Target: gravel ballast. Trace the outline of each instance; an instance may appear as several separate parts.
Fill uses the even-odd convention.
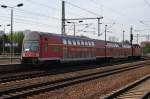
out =
[[[126,67],[130,64],[132,63],[126,63],[128,64],[117,65],[105,67],[101,67],[93,69],[82,70],[73,72],[63,73],[64,74],[50,75],[41,77],[37,77],[30,79],[26,79],[22,80],[12,81],[5,83],[0,83],[0,89],[3,89],[8,88],[14,86],[12,87],[19,86],[32,85],[37,84],[41,82],[45,82],[58,80],[68,78],[79,76],[83,75],[88,74],[99,72],[100,72],[113,69],[122,67]],[[142,63],[145,61],[140,61],[142,62],[138,62],[138,63]],[[137,65],[137,62],[133,62],[136,63]]]
[[[148,66],[144,66],[146,67],[143,67],[128,71],[122,73],[116,74],[109,76],[97,79],[82,83],[67,87],[63,88],[53,91],[46,92],[38,95],[36,95],[32,97],[27,97],[30,99],[98,99],[103,96],[110,93],[110,92],[118,89],[140,78],[146,75],[150,74],[150,67]]]

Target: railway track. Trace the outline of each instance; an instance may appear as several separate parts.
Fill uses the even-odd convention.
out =
[[[79,69],[71,70],[69,69],[64,67],[64,68],[61,67],[63,66],[60,66],[59,69],[62,68],[61,71],[57,71],[59,70],[57,68],[53,68],[50,70],[43,70],[45,69],[41,70],[37,70],[33,71],[35,70],[29,72],[25,72],[19,73],[20,72],[16,73],[10,73],[3,75],[0,76],[0,83],[6,83],[7,82],[19,80],[30,79],[37,77],[41,77],[44,76],[57,74],[62,73],[76,71],[82,70],[87,67],[82,66],[84,67],[79,67]],[[108,65],[111,66],[121,64],[126,63],[126,61],[125,61],[122,63],[123,62],[118,63],[117,64],[115,60],[112,64],[104,64],[100,66],[98,66],[99,67],[103,67]],[[62,69],[68,69],[67,71],[63,71]],[[95,67],[93,66],[87,66],[89,67],[93,67],[93,68]],[[130,62],[135,62],[133,61],[132,61]],[[95,68],[97,68],[97,65],[96,67]]]
[[[115,92],[111,94],[104,98],[107,99],[150,99],[150,75],[144,77],[143,78],[132,83],[128,85],[123,88],[118,90]]]
[[[52,74],[48,71],[31,71],[29,72],[25,72],[13,74],[2,75],[0,78],[0,83],[4,83],[12,81],[21,80],[27,79],[31,79],[35,77],[40,77]]]
[[[7,82],[19,80],[30,79],[37,77],[41,77],[45,76],[58,74],[62,73],[71,72],[82,70],[85,70],[83,69],[88,67],[82,67],[80,68],[79,66],[79,69],[71,70],[69,69],[65,71],[62,70],[66,68],[62,68],[60,73],[60,70],[59,72],[57,68],[53,68],[50,70],[43,70],[45,69],[41,70],[35,70],[31,71],[33,70],[27,72],[23,72],[19,73],[20,72],[16,73],[10,73],[3,75],[0,76],[0,83],[6,83]],[[111,64],[110,66],[121,64],[122,63],[114,63],[116,64]],[[104,64],[101,66],[100,67],[103,67],[108,65],[109,64]],[[94,67],[95,66],[88,66],[90,67]],[[99,67],[99,66],[96,66],[95,68]],[[119,69],[123,68],[121,67],[122,68],[117,68]]]
[[[149,62],[145,62],[147,63],[133,65],[133,66],[126,67],[114,69],[106,71],[93,73],[91,74],[87,74],[75,77],[66,78],[59,80],[51,81],[47,81],[32,85],[33,84],[29,85],[31,84],[23,85],[15,86],[8,88],[4,89],[0,89],[0,98],[7,98],[5,99],[14,98],[20,98],[35,95],[33,94],[37,94],[39,93],[48,91],[57,89],[69,86],[71,85],[80,83],[85,82],[91,80],[97,79],[103,77],[104,77],[115,74],[130,70],[131,70],[141,67],[145,66],[150,65],[150,63]]]

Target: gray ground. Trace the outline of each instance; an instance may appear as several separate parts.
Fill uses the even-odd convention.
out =
[[[0,65],[6,65],[11,64],[11,61],[10,56],[0,55]],[[12,57],[12,64],[19,64],[20,62],[20,56],[16,56]]]

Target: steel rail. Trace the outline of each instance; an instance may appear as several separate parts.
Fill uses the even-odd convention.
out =
[[[103,98],[106,99],[111,99],[124,98],[128,98],[126,97],[131,98],[133,99],[134,98],[135,99],[135,96],[136,90],[139,90],[144,82],[145,82],[150,79],[150,75],[146,75],[148,76],[145,76],[142,78],[124,87],[118,90],[113,92],[105,97]],[[144,93],[143,91],[146,91],[144,90],[137,91],[141,93],[138,93],[138,95],[136,95],[136,97],[143,96],[139,98],[142,99],[147,99],[150,95],[150,88],[149,91]],[[147,84],[148,87],[150,83],[149,81],[149,84]],[[131,92],[133,93],[130,93]]]
[[[7,82],[19,80],[30,79],[37,77],[41,77],[45,76],[52,75],[53,70],[49,70],[51,71],[44,71],[34,72],[34,70],[32,74],[32,72],[27,74],[21,74],[11,75],[13,74],[7,75],[6,76],[4,75],[0,76],[0,83],[6,83]],[[118,67],[120,68],[115,68],[117,69],[126,68],[124,67]],[[108,72],[111,70],[104,70],[106,71],[102,71],[104,72]],[[112,64],[111,66],[115,65],[119,65],[115,63],[116,64]],[[98,72],[101,73],[103,72]],[[131,66],[133,66],[132,64]],[[113,70],[115,70],[114,68]]]
[[[96,73],[85,75],[69,78],[65,78],[67,79],[53,81],[41,83],[34,85],[28,85],[26,86],[22,85],[15,87],[13,87],[5,89],[1,89],[0,92],[0,97],[8,99],[11,98],[17,98],[30,96],[36,94],[43,92],[44,92],[57,89],[69,86],[76,84],[85,82],[87,81],[96,79],[108,76],[115,74],[120,73],[131,70],[139,68],[145,66],[150,65],[150,63],[146,63],[144,64],[140,64],[129,67],[124,68],[120,69],[117,69],[101,73]]]

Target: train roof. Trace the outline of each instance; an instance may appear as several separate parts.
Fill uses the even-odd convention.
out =
[[[33,31],[29,33],[36,33],[40,35],[41,36],[45,36],[43,35],[48,36],[55,36],[60,38],[64,38],[77,39],[89,40],[92,41],[90,40],[95,41],[96,41],[96,39],[86,38],[82,38],[79,36],[75,36],[75,37],[71,35],[64,35],[52,33],[44,32],[37,31]],[[101,41],[103,41],[102,39]]]
[[[93,41],[97,41],[106,42],[103,40],[101,40],[89,38],[82,38],[79,36],[75,36],[75,37],[71,35],[64,35],[52,33],[44,32],[36,31],[32,31],[28,33],[36,33],[37,35],[44,36],[44,35],[47,36],[55,36],[61,38],[67,38],[71,39],[75,39],[79,40],[77,39],[84,40]],[[107,41],[107,43],[111,43],[119,45],[117,46],[122,46],[122,43],[121,42],[117,42]],[[129,44],[123,44],[126,45],[131,45]]]

